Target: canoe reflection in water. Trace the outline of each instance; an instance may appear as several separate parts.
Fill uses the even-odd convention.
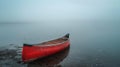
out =
[[[62,51],[53,55],[43,58],[36,60],[32,62],[29,62],[27,66],[28,67],[61,67],[61,65],[59,63],[63,61],[67,56],[69,52],[70,46],[68,47]]]

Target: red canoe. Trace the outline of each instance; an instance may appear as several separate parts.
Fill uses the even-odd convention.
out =
[[[38,59],[52,55],[63,50],[68,47],[69,47],[70,44],[69,39],[69,34],[64,35],[66,36],[57,39],[45,42],[38,44],[28,45],[30,44],[25,44],[23,45],[22,56],[22,61],[24,62],[28,62]]]

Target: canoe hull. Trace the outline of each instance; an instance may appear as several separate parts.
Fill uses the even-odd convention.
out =
[[[28,45],[24,46],[23,45],[22,58],[23,63],[24,62],[28,62],[41,58],[49,56],[61,51],[68,47],[69,47],[70,43],[68,39],[66,42],[59,44],[55,45],[51,45],[39,46],[26,46]]]

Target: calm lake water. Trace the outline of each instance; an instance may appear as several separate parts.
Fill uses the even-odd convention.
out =
[[[61,62],[60,62],[58,66],[56,64],[56,67],[120,67],[120,23],[118,22],[98,21],[87,22],[83,21],[77,22],[79,21],[62,22],[58,21],[60,22],[48,22],[30,23],[1,23],[0,26],[0,51],[4,52],[5,51],[6,53],[2,55],[1,53],[0,56],[1,57],[5,56],[3,60],[7,59],[6,61],[3,61],[1,58],[0,61],[0,67],[30,67],[35,66],[37,67],[35,63],[34,65],[28,64],[20,64],[15,62],[17,61],[10,59],[8,61],[7,56],[5,55],[12,52],[7,52],[6,51],[7,48],[8,50],[11,46],[11,44],[14,44],[14,46],[22,46],[23,43],[27,43],[31,44],[38,43],[45,41],[46,41],[60,37],[66,34],[66,33],[70,33],[70,38],[71,44],[69,52],[66,58]],[[13,57],[13,54],[12,55]]]

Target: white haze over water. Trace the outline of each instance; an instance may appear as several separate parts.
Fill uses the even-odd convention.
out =
[[[20,22],[39,22],[44,21],[44,22],[54,21],[58,22],[59,21],[74,21],[78,20],[79,21],[83,20],[87,21],[94,20],[111,20],[115,21],[116,19],[118,22],[120,15],[120,9],[119,0],[58,0],[60,1],[56,0],[0,0],[0,22],[8,22],[6,23],[13,22],[15,23]],[[49,22],[51,23],[53,22]]]

